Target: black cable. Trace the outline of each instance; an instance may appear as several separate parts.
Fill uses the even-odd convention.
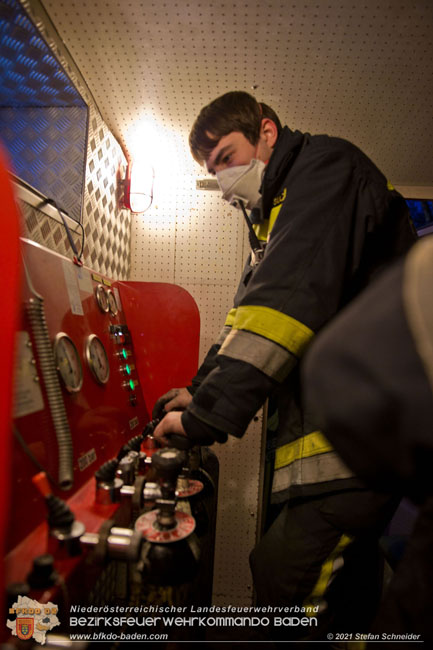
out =
[[[251,248],[255,255],[258,263],[262,259],[264,252],[264,247],[257,237],[252,224],[249,218],[244,205],[243,201],[238,199],[240,206],[248,226],[249,234],[249,241]]]
[[[53,198],[45,198],[41,205],[42,206],[45,204],[52,204],[58,212],[61,219],[64,225],[69,242],[78,262],[81,262],[82,255],[83,255],[85,239],[85,233],[84,228],[80,221],[75,222],[80,226],[82,233],[82,237],[81,250],[79,254],[76,247],[72,237],[70,229],[61,211],[56,202]]]
[[[39,462],[33,454],[29,447],[16,427],[12,425],[13,434],[18,441],[22,448],[25,453],[34,464],[35,464],[39,471],[44,472],[51,483],[56,486],[58,485],[55,479],[51,475]]]

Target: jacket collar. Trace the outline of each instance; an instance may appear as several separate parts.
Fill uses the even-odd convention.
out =
[[[266,168],[261,189],[262,193],[262,207],[264,218],[268,217],[275,194],[280,191],[282,181],[289,171],[296,158],[305,142],[306,136],[299,131],[291,131],[286,125],[282,130],[279,136],[273,152]]]

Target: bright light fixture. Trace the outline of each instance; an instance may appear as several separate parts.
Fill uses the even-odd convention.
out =
[[[124,187],[124,204],[127,209],[134,213],[140,213],[144,212],[151,206],[153,198],[154,170],[150,164],[140,161],[136,162],[132,162],[128,164]]]

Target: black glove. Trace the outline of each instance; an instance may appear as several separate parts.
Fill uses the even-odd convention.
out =
[[[167,411],[165,411],[164,406],[173,399],[179,394],[181,389],[176,388],[170,390],[159,398],[156,402],[153,408],[152,415],[152,419],[156,419],[160,420],[165,416]],[[175,408],[172,410],[184,410],[181,408]]]

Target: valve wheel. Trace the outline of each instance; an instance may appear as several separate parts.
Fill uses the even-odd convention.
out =
[[[195,529],[195,519],[190,515],[181,511],[175,511],[176,524],[172,529],[166,530],[161,530],[156,527],[158,510],[153,510],[138,517],[135,524],[135,529],[141,532],[143,536],[147,541],[155,543],[170,543],[182,540],[189,536]]]
[[[201,481],[193,479],[188,479],[187,486],[176,490],[176,496],[179,498],[187,498],[195,495],[199,493],[204,489],[204,485]]]

